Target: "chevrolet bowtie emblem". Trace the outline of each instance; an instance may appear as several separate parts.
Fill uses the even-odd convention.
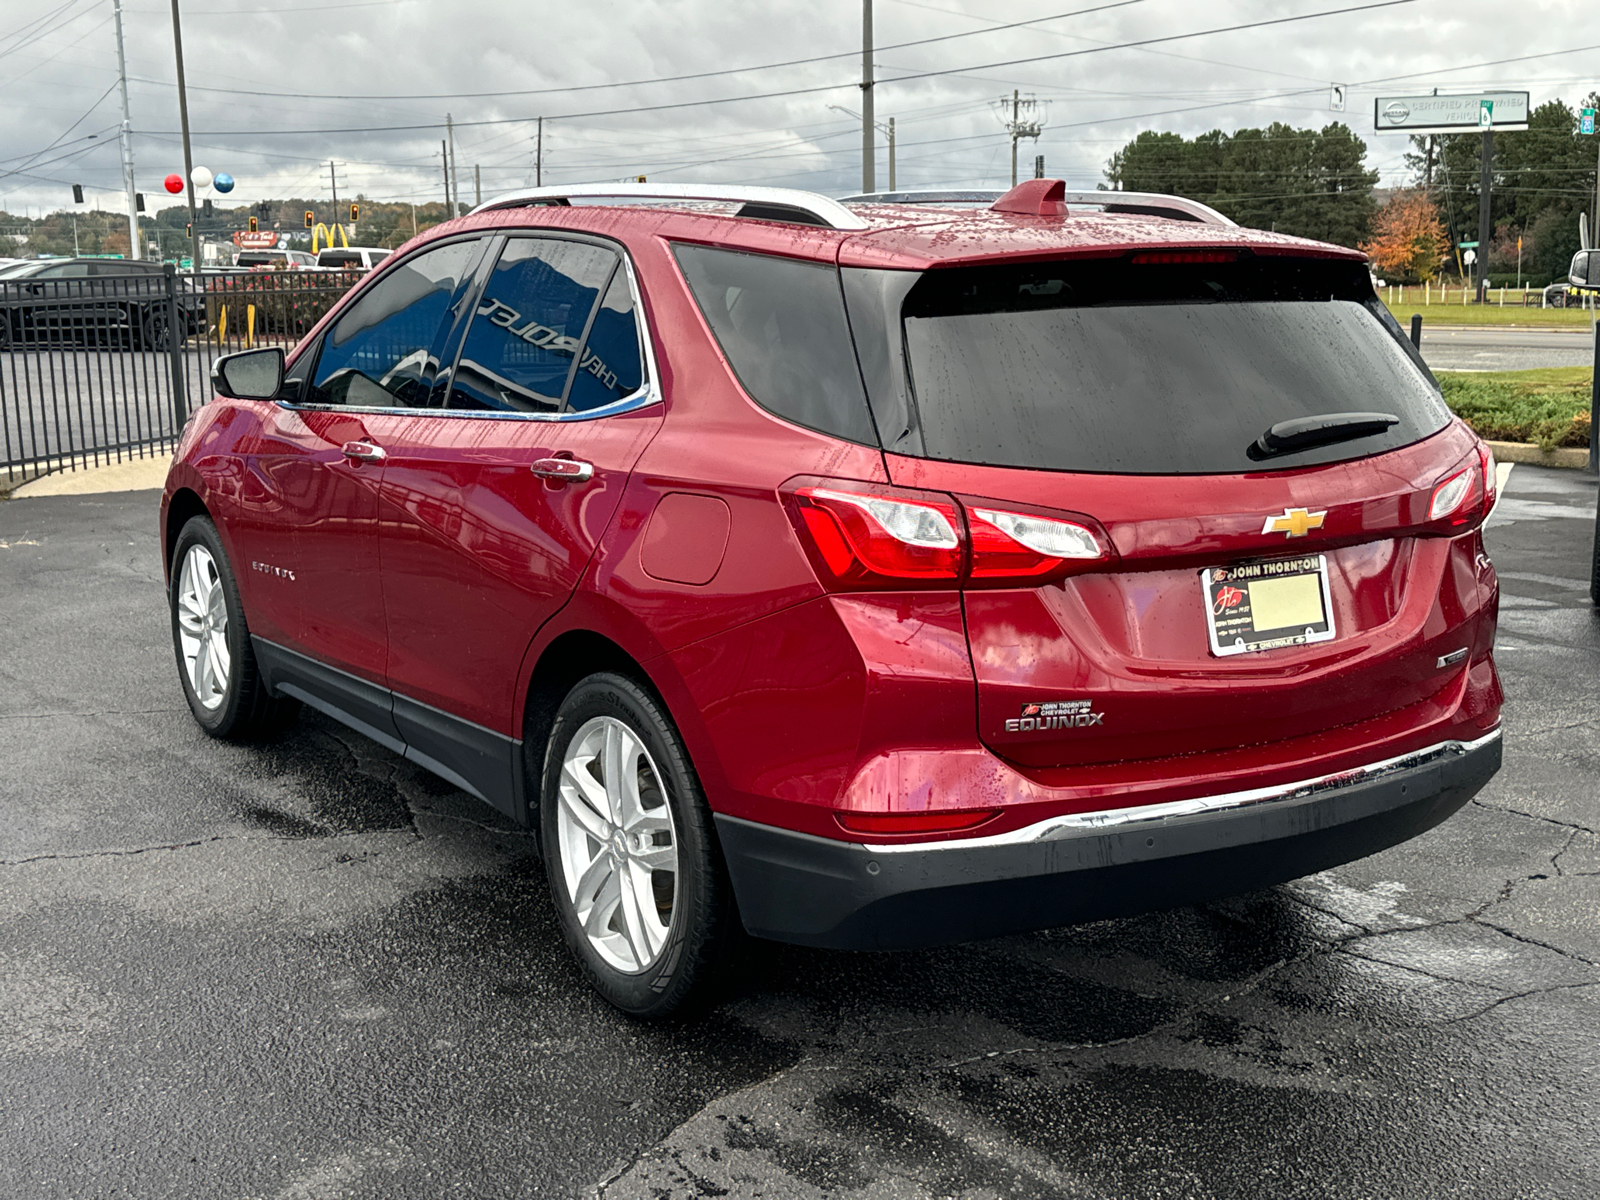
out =
[[[1326,511],[1309,512],[1303,508],[1286,509],[1281,516],[1270,516],[1266,518],[1262,533],[1283,533],[1292,538],[1306,536],[1310,530],[1322,528]]]

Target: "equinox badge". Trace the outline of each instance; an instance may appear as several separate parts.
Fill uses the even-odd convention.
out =
[[[1305,508],[1286,508],[1281,516],[1270,516],[1266,518],[1262,531],[1263,534],[1281,532],[1291,538],[1306,536],[1310,530],[1322,528],[1327,511],[1308,512]]]

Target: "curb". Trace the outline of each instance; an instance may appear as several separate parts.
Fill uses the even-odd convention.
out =
[[[1586,470],[1589,462],[1589,452],[1588,448],[1560,447],[1547,451],[1532,443],[1486,441],[1498,462],[1519,463],[1561,468]]]
[[[15,477],[5,478],[0,478],[0,501],[9,500],[14,492],[23,486],[47,475],[51,472],[47,469],[27,471]]]

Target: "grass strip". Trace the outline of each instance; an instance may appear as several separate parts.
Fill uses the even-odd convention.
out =
[[[1409,329],[1410,317],[1416,313],[1422,314],[1424,343],[1430,326],[1511,326],[1553,329],[1588,329],[1594,316],[1584,309],[1554,309],[1524,308],[1507,303],[1503,308],[1492,303],[1486,306],[1451,304],[1436,304],[1411,303],[1408,296],[1408,303],[1385,304],[1403,327]]]
[[[1591,368],[1585,367],[1564,367],[1504,372],[1435,372],[1448,406],[1484,439],[1535,443],[1546,450],[1558,447],[1588,447],[1590,439]]]

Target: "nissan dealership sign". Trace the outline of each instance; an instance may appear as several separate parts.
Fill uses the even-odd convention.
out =
[[[1458,132],[1487,127],[1498,129],[1526,129],[1529,112],[1529,93],[1525,91],[1493,91],[1467,94],[1443,95],[1380,96],[1375,101],[1375,127],[1378,131],[1391,130],[1411,132]]]

